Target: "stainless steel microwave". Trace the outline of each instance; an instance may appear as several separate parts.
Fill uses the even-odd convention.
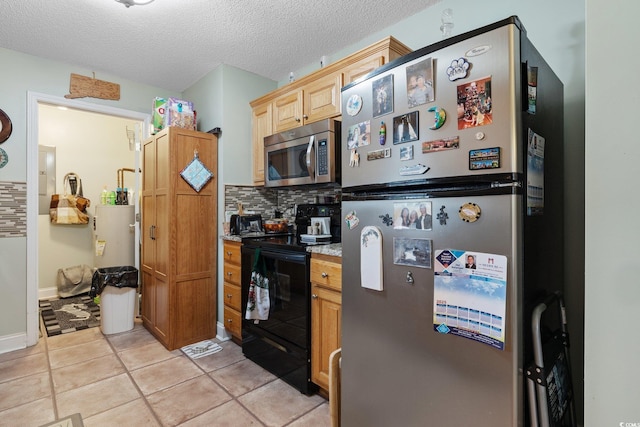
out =
[[[265,182],[265,187],[293,186],[315,184],[340,183],[340,150],[341,122],[331,119],[327,119],[269,136],[264,138]]]

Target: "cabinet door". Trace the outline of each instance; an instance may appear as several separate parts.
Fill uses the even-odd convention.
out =
[[[224,241],[223,248],[224,253],[223,254],[224,262],[233,264],[237,265],[241,265],[241,243],[232,241]]]
[[[313,283],[312,288],[312,378],[313,382],[327,391],[329,387],[329,357],[332,352],[341,346],[341,293],[323,288]]]
[[[340,92],[342,85],[342,77],[341,73],[335,73],[317,79],[304,87],[303,114],[304,121],[309,123],[328,118],[340,115],[341,111]]]
[[[272,106],[271,102],[267,104],[255,107],[252,112],[252,133],[253,155],[253,181],[254,185],[264,185],[264,138],[272,134],[273,125]]]
[[[273,124],[273,133],[276,133],[302,125],[302,102],[303,102],[301,89],[293,92],[285,94],[275,99],[272,104]]]
[[[353,64],[349,66],[343,71],[344,81],[344,85],[351,83],[369,73],[379,67],[385,64],[384,55],[377,55],[373,57],[366,58]]]

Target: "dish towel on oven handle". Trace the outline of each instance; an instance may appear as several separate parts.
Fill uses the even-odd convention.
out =
[[[254,255],[254,260],[248,294],[248,301],[245,316],[246,320],[254,320],[254,323],[258,323],[261,320],[268,320],[270,308],[269,285],[269,280],[267,276],[264,258],[262,257],[260,248],[256,248]]]

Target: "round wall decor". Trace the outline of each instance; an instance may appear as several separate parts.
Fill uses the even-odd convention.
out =
[[[0,149],[0,168],[3,168],[8,162],[8,156],[6,152],[6,151],[1,148]]]
[[[8,139],[12,132],[12,124],[10,119],[4,111],[0,109],[0,143],[2,143]]]

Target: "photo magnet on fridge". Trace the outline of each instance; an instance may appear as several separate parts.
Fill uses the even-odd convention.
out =
[[[427,59],[406,67],[407,91],[408,107],[415,107],[435,100],[433,82],[433,58],[427,58]]]
[[[393,75],[391,74],[377,80],[373,81],[372,86],[373,112],[373,117],[377,117],[383,115],[393,112],[393,99],[394,95],[393,90]]]
[[[459,130],[487,125],[493,123],[492,109],[491,86],[491,76],[480,79],[457,86],[457,102],[458,128]]]
[[[393,117],[393,143],[398,144],[417,140],[419,138],[418,111],[413,111],[413,112],[399,116]]]

